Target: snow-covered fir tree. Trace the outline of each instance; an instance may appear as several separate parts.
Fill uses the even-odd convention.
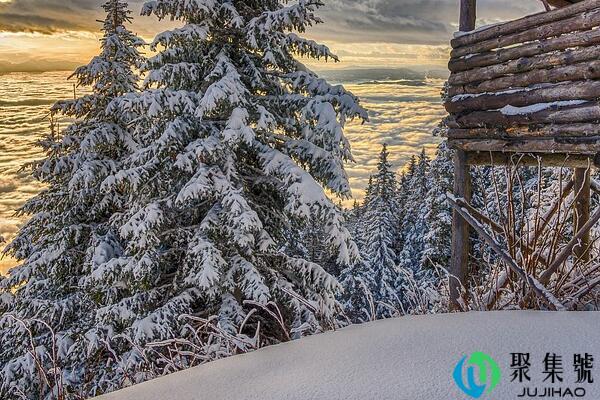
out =
[[[254,323],[246,321],[245,327],[260,328],[261,342],[274,342],[286,336],[277,322],[262,310],[274,303],[293,337],[322,330],[333,324],[339,310],[335,296],[340,286],[336,279],[302,253],[299,230],[309,223],[320,223],[327,249],[338,265],[347,265],[359,256],[338,207],[333,204],[325,190],[343,199],[351,194],[343,163],[351,159],[350,145],[342,132],[346,121],[355,117],[365,120],[368,116],[355,97],[341,86],[330,86],[294,58],[336,59],[327,48],[295,34],[320,21],[314,14],[320,3],[303,1],[283,4],[277,1],[153,1],[145,4],[143,14],[180,21],[182,26],[158,35],[152,46],[158,53],[144,65],[146,79],[142,93],[136,93],[137,39],[123,26],[129,19],[124,1],[108,1],[102,54],[75,73],[81,85],[93,85],[93,95],[55,105],[55,111],[77,119],[56,141],[47,141],[48,158],[34,168],[37,176],[50,187],[21,210],[34,216],[7,250],[24,261],[3,282],[3,309],[23,318],[45,315],[56,336],[48,330],[33,337],[46,364],[51,362],[50,353],[56,338],[62,380],[85,396],[104,392],[145,379],[144,368],[155,361],[141,350],[148,342],[185,336],[188,331],[180,316],[185,313],[216,319],[221,330],[234,336],[259,304]],[[11,346],[4,350],[3,390],[9,394],[18,389],[33,395],[56,388],[42,388],[27,350],[27,331],[5,318],[2,335]],[[213,346],[205,351],[225,355],[224,350]]]
[[[94,347],[109,342],[114,360],[104,371],[114,386],[102,389],[113,390],[121,382],[134,383],[146,379],[145,369],[160,369],[160,358],[155,352],[139,353],[147,343],[191,336],[184,314],[208,318],[231,337],[260,332],[261,345],[288,338],[279,323],[265,309],[276,305],[292,337],[320,331],[332,326],[340,308],[335,296],[341,285],[324,268],[305,256],[306,243],[299,243],[302,228],[311,222],[321,224],[327,250],[341,266],[357,258],[357,249],[344,225],[343,215],[325,192],[344,198],[351,194],[343,163],[351,159],[350,146],[343,132],[347,119],[368,117],[356,98],[341,86],[331,86],[297,61],[296,56],[321,59],[335,58],[328,48],[294,34],[320,21],[314,13],[320,4],[303,0],[286,4],[278,1],[160,0],[145,3],[142,14],[177,21],[180,26],[158,35],[150,47],[157,53],[141,68],[146,78],[141,92],[114,99],[107,109],[130,127],[137,147],[103,183],[104,190],[120,192],[128,198],[127,207],[111,215],[111,231],[89,251],[103,255],[94,259],[93,272],[86,279],[86,288],[101,307],[95,314],[95,328],[87,334]],[[228,347],[217,343],[202,350],[214,359],[228,354]]]
[[[425,215],[425,220],[427,228],[423,238],[424,246],[421,256],[421,265],[424,267],[438,267],[447,268],[451,257],[451,245],[452,211],[446,200],[446,194],[452,192],[453,188],[453,173],[454,169],[452,155],[453,153],[444,142],[439,146],[435,157],[431,162],[428,182],[430,186],[425,201],[426,210]]]
[[[386,145],[382,150],[377,172],[370,177],[363,203],[351,211],[352,221],[350,226],[358,244],[362,258],[361,263],[342,272],[341,278],[345,291],[343,302],[346,313],[352,321],[357,322],[378,318],[417,313],[430,313],[443,307],[444,301],[442,272],[447,266],[447,258],[450,253],[450,233],[451,215],[445,194],[452,188],[452,163],[450,150],[442,144],[432,162],[423,150],[419,156],[412,156],[399,177],[392,170]],[[442,267],[441,271],[431,267]]]
[[[96,314],[101,304],[97,295],[87,287],[100,264],[115,256],[119,251],[112,217],[126,208],[129,198],[120,187],[112,187],[105,183],[123,167],[125,159],[137,149],[137,143],[126,126],[106,106],[117,97],[136,90],[138,81],[135,71],[142,60],[138,48],[144,43],[125,27],[131,21],[126,1],[110,0],[103,5],[106,15],[102,30],[101,53],[74,73],[79,86],[91,86],[91,94],[68,101],[57,102],[51,110],[54,117],[62,115],[77,120],[61,132],[55,131],[41,142],[47,154],[44,159],[31,165],[33,176],[45,185],[46,189],[25,204],[19,213],[31,215],[31,219],[23,226],[18,235],[5,251],[22,261],[0,284],[3,317],[1,321],[0,334],[3,345],[0,351],[0,397],[42,399],[49,395],[60,396],[93,394],[91,387],[99,386],[104,378],[102,367],[108,356],[85,339],[91,329],[98,324]],[[108,294],[120,291],[119,287],[113,287]],[[43,375],[43,370],[55,372]],[[92,364],[100,368],[90,370]]]
[[[395,282],[397,278],[396,255],[393,248],[397,234],[399,206],[397,196],[397,182],[395,174],[389,160],[389,153],[386,145],[384,145],[380,154],[376,172],[373,176],[367,189],[367,196],[363,205],[360,225],[363,265],[353,271],[345,271],[343,280],[348,285],[368,294],[372,295],[375,308],[375,316],[379,318],[393,315],[399,302],[395,287]],[[365,308],[363,304],[357,304],[360,312]],[[352,282],[351,274],[359,282]]]
[[[403,232],[402,237],[402,246],[398,258],[400,268],[416,270],[419,268],[424,247],[424,237],[427,231],[426,220],[426,200],[429,187],[429,159],[423,148],[418,157],[411,157],[408,167],[408,171],[406,175],[406,180],[400,189],[402,191],[401,196],[403,200],[403,218],[400,222],[400,228]]]
[[[358,247],[361,257],[354,265],[350,265],[341,271],[340,279],[343,289],[341,296],[341,301],[346,315],[352,323],[359,323],[373,320],[377,318],[375,302],[372,291],[376,288],[375,277],[375,271],[371,268],[372,264],[365,258],[366,239],[367,237],[365,229],[370,225],[365,219],[365,213],[367,206],[373,198],[374,194],[374,185],[373,176],[370,175],[362,205],[356,199],[352,209],[349,213],[346,223]]]

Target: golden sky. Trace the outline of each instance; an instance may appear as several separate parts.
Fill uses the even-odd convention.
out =
[[[326,22],[311,29],[307,35],[328,45],[342,57],[345,66],[390,66],[412,64],[443,64],[447,55],[447,42],[456,28],[458,0],[325,0],[319,16]],[[101,6],[104,0],[0,0],[0,72],[23,69],[45,70],[68,69],[85,62],[97,52],[100,25],[96,20],[102,18]],[[479,24],[491,23],[528,14],[541,9],[541,2],[537,0],[479,0]],[[157,22],[154,17],[139,16],[143,0],[130,0],[130,7],[134,17],[133,30],[148,41],[157,33],[170,27],[173,23]]]
[[[0,135],[8,141],[0,142],[0,234],[11,240],[23,220],[13,216],[14,210],[39,189],[30,178],[18,172],[19,164],[39,156],[33,143],[45,127],[42,117],[50,103],[71,90],[65,72],[55,76],[28,77],[28,90],[24,89],[19,76],[1,76],[2,72],[70,70],[89,61],[98,51],[100,35],[98,19],[103,19],[101,7],[104,0],[0,0],[0,84],[5,93],[11,93],[11,98],[0,98],[0,104],[11,103],[6,110],[20,110],[18,117],[0,113]],[[309,64],[315,69],[323,71],[338,69],[362,68],[366,79],[377,75],[375,69],[407,67],[425,71],[432,69],[445,70],[448,54],[448,42],[456,28],[458,0],[324,0],[325,4],[320,14],[326,23],[313,28],[305,35],[329,46],[343,61],[338,64]],[[360,198],[366,181],[374,166],[381,144],[387,143],[392,151],[395,165],[399,167],[412,155],[425,146],[431,154],[437,141],[431,137],[431,130],[445,113],[439,102],[439,88],[437,83],[429,83],[425,86],[405,87],[403,92],[394,86],[370,85],[349,85],[372,112],[370,123],[363,126],[353,125],[348,127],[347,134],[352,141],[357,162],[348,168],[356,197]],[[540,0],[479,0],[479,25],[518,17],[542,9]],[[129,2],[135,19],[131,29],[149,42],[157,33],[170,28],[174,23],[157,22],[155,18],[139,16],[143,0],[133,0]],[[14,259],[0,259],[0,274],[14,264]],[[17,126],[3,125],[3,121],[27,121]]]

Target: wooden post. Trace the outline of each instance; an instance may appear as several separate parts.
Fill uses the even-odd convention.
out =
[[[449,290],[450,302],[449,306],[451,311],[461,311],[463,302],[461,298],[462,288],[467,286],[468,274],[469,238],[469,225],[456,210],[454,210],[452,224],[452,252],[449,270],[450,275],[449,280]],[[468,203],[471,199],[471,185],[470,170],[467,160],[467,154],[461,150],[457,150],[454,157],[454,196],[458,198],[464,198]],[[462,32],[468,32],[475,29],[476,19],[476,0],[460,0],[460,13],[459,30]]]
[[[468,275],[469,237],[469,225],[458,212],[454,209],[452,224],[452,253],[449,273],[450,311],[457,311],[462,310],[461,299],[462,287],[467,287]],[[471,199],[471,185],[470,168],[467,162],[467,156],[465,152],[461,150],[457,150],[454,157],[454,196],[457,198],[464,198],[468,203]]]
[[[460,7],[460,17],[459,30],[462,32],[467,32],[471,31],[475,29],[476,21],[476,0],[461,0]]]
[[[574,205],[573,214],[574,232],[579,232],[588,221],[590,218],[590,192],[591,178],[590,180],[591,170],[590,168],[576,168],[574,174],[574,192],[577,196]],[[579,244],[574,247],[573,251],[573,255],[585,262],[589,261],[589,256],[590,234],[588,230],[581,239]]]

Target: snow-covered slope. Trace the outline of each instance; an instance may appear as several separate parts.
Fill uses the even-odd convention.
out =
[[[336,399],[457,400],[469,398],[457,388],[452,378],[453,370],[462,357],[477,351],[485,352],[495,359],[502,372],[501,380],[491,395],[483,395],[483,399],[513,399],[523,391],[523,385],[511,382],[511,352],[531,353],[530,387],[547,387],[548,383],[543,383],[544,357],[548,352],[563,356],[564,381],[562,387],[584,387],[587,393],[585,399],[600,399],[600,313],[551,313],[514,311],[407,317],[380,321],[315,336],[215,362],[129,388],[100,398],[104,400],[142,399],[147,400],[220,400],[255,399],[259,400],[316,399],[332,400]],[[596,365],[592,373],[596,381],[591,385],[577,384],[573,364],[574,353],[587,353],[596,356]]]

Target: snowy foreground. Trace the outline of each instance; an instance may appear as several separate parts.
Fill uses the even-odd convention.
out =
[[[107,400],[137,399],[218,400],[255,399],[265,400],[296,399],[300,400],[315,399],[392,399],[399,400],[433,399],[437,400],[448,399],[456,400],[469,398],[457,388],[452,378],[454,367],[463,356],[478,351],[485,352],[494,358],[502,371],[501,381],[492,393],[480,398],[501,399],[515,399],[523,390],[523,385],[511,381],[511,353],[522,352],[531,354],[531,386],[543,388],[551,385],[543,382],[544,357],[548,351],[563,356],[564,382],[554,387],[584,387],[586,391],[585,399],[600,399],[600,313],[565,313],[521,312],[516,311],[424,316],[391,319],[347,328],[340,331],[318,335],[215,362],[129,388],[100,398]],[[593,384],[577,384],[573,364],[574,353],[587,353],[594,355]]]

